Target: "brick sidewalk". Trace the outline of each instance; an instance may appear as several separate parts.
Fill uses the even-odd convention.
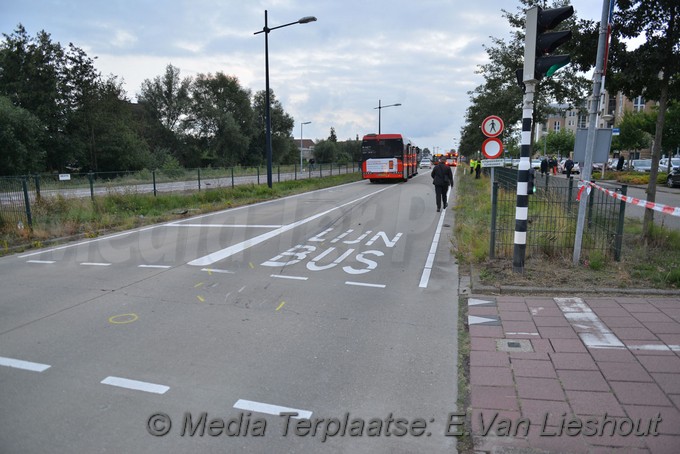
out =
[[[470,338],[470,397],[472,430],[477,452],[507,452],[511,448],[543,450],[552,453],[592,453],[621,452],[648,453],[680,453],[680,298],[604,297],[564,298],[473,295],[468,298],[468,319]]]

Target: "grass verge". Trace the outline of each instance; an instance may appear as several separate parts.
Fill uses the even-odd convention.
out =
[[[131,191],[122,193],[111,191],[108,195],[91,198],[67,198],[60,196],[44,198],[32,205],[33,229],[0,222],[0,256],[43,246],[48,243],[64,241],[77,237],[94,238],[102,234],[180,219],[190,215],[196,215],[283,197],[361,180],[360,172],[327,177],[297,180],[274,183],[271,189],[265,185],[239,185],[232,188],[217,188],[189,193],[177,193],[153,195]]]

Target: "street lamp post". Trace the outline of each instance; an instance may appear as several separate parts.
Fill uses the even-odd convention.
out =
[[[303,125],[310,124],[311,122],[312,121],[308,121],[306,122],[302,122],[300,125],[301,129],[300,146],[300,171],[302,171],[303,165],[303,159],[302,155],[303,145]]]
[[[307,16],[302,18],[297,21],[274,27],[268,27],[268,20],[267,9],[264,13],[265,19],[264,28],[260,31],[254,33],[254,34],[265,33],[265,68],[266,90],[265,96],[266,120],[266,143],[267,165],[267,183],[269,188],[272,188],[272,149],[271,126],[270,101],[269,76],[268,40],[268,35],[270,31],[292,25],[312,22],[318,20],[313,16]]]
[[[401,103],[399,103],[383,106],[381,104],[381,100],[379,100],[379,106],[374,108],[375,110],[376,108],[379,112],[379,128],[378,133],[380,136],[381,132],[381,110],[384,108],[397,106],[401,106]]]

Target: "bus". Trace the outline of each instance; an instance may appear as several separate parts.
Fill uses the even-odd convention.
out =
[[[405,181],[417,174],[417,157],[419,149],[400,134],[368,134],[363,137],[361,162],[363,179],[367,179],[373,182],[395,180]]]

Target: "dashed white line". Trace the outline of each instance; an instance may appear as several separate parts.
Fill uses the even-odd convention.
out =
[[[285,407],[247,400],[239,399],[233,406],[233,408],[249,411],[274,415],[280,415],[283,413],[297,413],[297,416],[292,416],[293,419],[309,419],[313,415],[311,411],[297,409],[293,408]]]
[[[283,227],[280,225],[259,225],[255,224],[251,225],[243,224],[244,225],[213,224],[168,224],[169,227],[197,227],[220,228],[269,228],[273,229]]]
[[[383,284],[375,284],[358,282],[350,281],[346,281],[345,284],[347,285],[360,286],[369,287],[380,288],[384,288],[387,286]]]
[[[171,268],[171,266],[161,265],[140,265],[137,267],[142,268],[148,268],[163,269],[167,269]]]
[[[85,266],[110,266],[111,264],[112,263],[107,263],[89,262],[82,262],[84,263],[80,263],[80,265]]]
[[[129,389],[158,394],[164,394],[171,388],[167,386],[123,378],[119,377],[109,376],[100,382],[103,384]]]
[[[49,365],[32,362],[25,361],[11,358],[4,357],[0,357],[0,365],[9,367],[14,368],[33,371],[38,372],[42,372],[46,370],[52,366]]]
[[[445,215],[445,210],[443,210],[440,215],[437,227],[428,255],[421,278],[419,285],[420,288],[427,288],[432,269],[434,262],[436,252],[441,234],[443,224]],[[447,193],[447,199],[448,201],[448,196],[451,192],[451,188]]]
[[[27,263],[46,264],[51,264],[55,263],[55,261],[47,260],[27,260]]]
[[[297,280],[308,280],[308,277],[300,276],[279,275],[278,275],[273,274],[269,275],[274,278],[284,279]]]
[[[212,272],[213,273],[232,274],[236,274],[232,271],[219,269],[211,268],[202,268],[201,271],[205,271],[210,273]]]

